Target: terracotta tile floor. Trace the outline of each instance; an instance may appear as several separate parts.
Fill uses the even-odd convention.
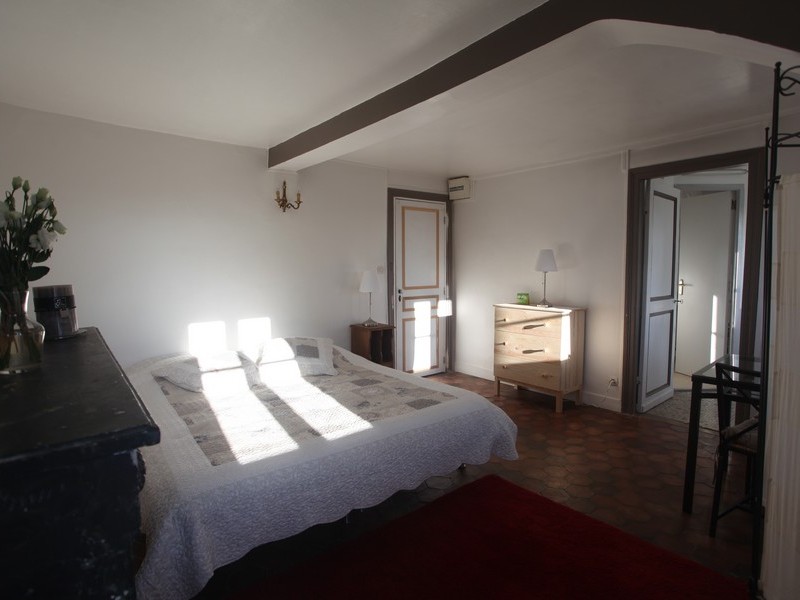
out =
[[[693,515],[686,515],[681,511],[687,425],[654,417],[623,415],[593,407],[566,402],[563,414],[555,414],[553,398],[503,385],[500,398],[494,396],[494,382],[456,373],[433,376],[437,380],[477,392],[503,408],[519,427],[517,448],[521,459],[514,461],[493,460],[485,465],[470,466],[445,476],[431,478],[416,490],[399,492],[377,507],[351,513],[347,520],[316,527],[290,539],[263,546],[236,563],[219,570],[199,598],[222,598],[271,572],[275,572],[386,522],[485,474],[494,473],[520,485],[718,571],[747,579],[750,569],[750,515],[737,510],[719,521],[716,539],[707,536],[713,485],[713,470],[716,433],[701,429]],[[733,464],[726,486],[735,491],[743,489],[743,465]]]

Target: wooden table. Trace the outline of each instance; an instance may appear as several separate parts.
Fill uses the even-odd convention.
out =
[[[756,373],[760,373],[761,365],[759,360],[741,357],[735,354],[731,354],[720,357],[691,375],[692,384],[690,414],[684,482],[683,503],[683,512],[692,513],[694,487],[696,471],[697,450],[699,438],[700,409],[703,398],[717,398],[716,386],[712,389],[703,389],[704,384],[716,385],[716,364],[720,363],[740,367]]]
[[[84,598],[100,599],[135,598],[133,544],[139,533],[140,520],[138,494],[145,475],[136,449],[160,442],[160,432],[97,329],[89,326],[82,334],[66,339],[44,343],[42,366],[30,372],[0,376],[0,563],[4,572],[0,582],[1,598]]]

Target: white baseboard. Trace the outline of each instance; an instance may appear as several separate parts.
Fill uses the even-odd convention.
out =
[[[610,397],[596,393],[583,391],[581,395],[582,401],[585,404],[617,412],[621,412],[621,400],[618,398]]]
[[[592,392],[588,392],[584,390],[581,394],[582,403],[593,406],[616,412],[621,412],[621,400],[618,398],[610,397],[606,395]],[[487,380],[494,381],[494,375],[493,370],[489,370],[476,365],[471,365],[459,364],[455,371]],[[571,400],[574,394],[569,394],[567,398]]]
[[[469,365],[459,364],[454,370],[458,372],[477,377],[487,380],[492,381],[494,380],[494,375],[493,370],[489,370],[475,365]]]

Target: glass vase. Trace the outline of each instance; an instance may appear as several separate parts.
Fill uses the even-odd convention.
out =
[[[42,360],[42,353],[45,331],[42,325],[27,317],[27,303],[29,291],[25,289],[0,289],[0,374],[9,374],[29,371],[39,367]]]

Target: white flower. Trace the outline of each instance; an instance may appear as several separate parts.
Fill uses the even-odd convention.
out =
[[[14,228],[20,229],[21,228],[20,224],[23,216],[19,211],[12,211],[10,210],[5,213],[6,224],[9,229]]]
[[[56,239],[58,235],[56,232],[41,228],[38,233],[30,236],[29,243],[30,247],[38,251],[46,251],[51,249],[53,243]]]

